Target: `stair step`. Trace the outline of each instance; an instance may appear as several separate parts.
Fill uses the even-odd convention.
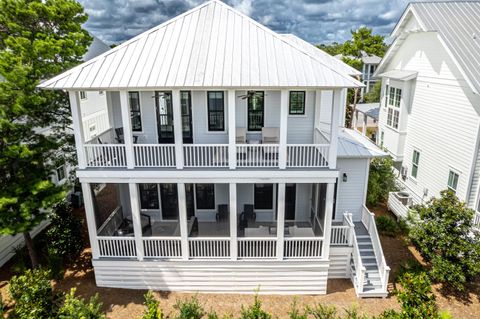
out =
[[[363,254],[365,252],[374,252],[373,247],[370,245],[366,246],[368,245],[363,245],[365,246],[359,247],[360,254]]]
[[[360,256],[363,258],[369,257],[371,258],[375,258],[375,255],[373,251],[374,250],[370,251],[360,250]]]
[[[370,236],[368,235],[360,235],[356,234],[356,238],[359,239],[366,239],[370,240]]]

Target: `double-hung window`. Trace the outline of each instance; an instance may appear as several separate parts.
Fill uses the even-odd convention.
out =
[[[388,100],[387,107],[387,125],[395,129],[398,129],[399,121],[400,105],[402,90],[394,87],[389,87],[389,92],[387,102]]]
[[[195,185],[196,195],[196,203],[197,209],[207,209],[211,210],[215,209],[215,199],[214,184],[197,184]]]
[[[132,127],[132,131],[136,132],[140,132],[142,131],[142,127],[141,112],[140,103],[139,92],[129,92],[129,100],[131,119]]]
[[[248,116],[247,114],[248,122],[248,131],[261,131],[264,124],[264,91],[256,91],[249,96],[247,101],[248,107]]]
[[[305,113],[305,91],[290,91],[289,106],[289,114],[292,115],[304,115]]]
[[[57,179],[58,181],[59,182],[65,179],[66,177],[66,173],[65,164],[64,166],[63,164],[56,168]]]
[[[208,119],[208,131],[224,131],[225,127],[224,120],[225,122],[224,101],[224,91],[208,91],[207,94]]]
[[[417,178],[419,164],[420,154],[421,153],[416,150],[414,150],[413,153],[412,162],[412,166],[411,175],[413,178]]]
[[[451,170],[450,169],[449,173],[447,186],[449,190],[451,190],[454,192],[456,192],[458,184],[459,178],[459,174]]]

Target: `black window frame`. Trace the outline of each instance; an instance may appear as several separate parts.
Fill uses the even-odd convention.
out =
[[[207,91],[207,105],[208,127],[208,131],[213,132],[225,132],[225,96],[223,91]],[[221,94],[221,109],[213,109],[213,107],[218,108],[219,105],[212,105],[212,100],[210,96],[212,94]],[[221,119],[216,123],[212,123],[212,117],[214,114],[217,116],[221,114]],[[221,126],[215,126],[220,122]],[[215,99],[219,99],[216,96]]]
[[[142,121],[141,112],[140,95],[138,91],[129,91],[128,94],[129,107],[130,111],[132,130],[134,132],[142,132],[143,130],[143,125]],[[138,109],[134,110],[133,108],[133,104],[134,98],[131,97],[136,94],[136,101],[138,101]],[[138,120],[139,126],[135,127],[135,122],[134,118],[137,118],[138,116]]]
[[[160,209],[160,197],[158,189],[158,184],[152,183],[141,183],[139,185],[140,207],[143,210],[156,210]],[[147,197],[153,195],[156,198]],[[151,204],[153,203],[154,205]]]
[[[290,91],[289,94],[289,115],[305,115],[305,111],[306,91]],[[292,103],[293,95],[297,95],[298,94],[303,94],[303,97],[301,101],[302,105],[302,111],[300,112],[296,112],[292,111]],[[298,99],[297,102],[298,104]]]
[[[57,181],[60,182],[67,178],[65,177],[67,176],[65,164],[63,164],[59,166],[56,168]]]
[[[265,92],[263,91],[254,91],[254,94],[249,96],[247,99],[247,130],[251,132],[260,131],[261,131],[264,126],[265,116]],[[252,104],[253,98],[257,99],[261,94],[262,102],[261,115],[261,119],[260,123],[252,123],[251,118],[251,112],[255,111],[256,112],[258,111],[252,109],[253,105]],[[252,125],[255,124],[255,126]]]
[[[201,210],[214,210],[215,208],[215,185],[213,184],[207,183],[204,183],[200,184],[195,184],[195,187],[196,209]]]
[[[254,184],[254,209],[257,210],[272,210],[274,205],[273,206],[274,192],[274,184],[264,183],[260,184]],[[270,197],[270,201],[268,201],[268,197]],[[261,192],[260,189],[264,189]],[[271,196],[268,196],[270,192]]]

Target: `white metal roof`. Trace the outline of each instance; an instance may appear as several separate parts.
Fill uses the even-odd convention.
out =
[[[461,72],[474,92],[480,93],[480,1],[436,1],[432,2],[420,2],[410,3],[403,14],[392,33],[392,37],[397,38],[386,55],[390,57],[382,61],[376,73],[382,72],[382,68],[387,65],[390,58],[398,48],[404,40],[405,35],[403,34],[405,25],[411,17],[417,19],[420,30],[426,32],[436,32],[452,58],[457,64]]]
[[[358,70],[350,66],[342,61],[320,49],[293,34],[282,34],[280,35],[292,43],[292,44],[300,46],[301,48],[313,56],[315,56],[318,60],[323,62],[323,63],[328,65],[330,63],[336,68],[343,70],[343,73],[355,76],[363,74]]]
[[[337,156],[340,158],[363,158],[384,157],[389,155],[383,151],[375,144],[366,137],[362,135],[358,132],[351,129],[341,128],[339,132],[338,139],[338,147]]]
[[[407,81],[413,79],[417,77],[418,72],[414,71],[404,70],[399,70],[395,69],[395,70],[388,71],[384,73],[378,75],[378,76],[383,77],[390,78],[402,81]]]
[[[356,110],[357,110],[362,113],[367,115],[372,118],[378,120],[379,116],[379,111],[380,105],[379,101],[374,103],[360,103],[356,104]]]
[[[325,64],[316,57],[293,45],[279,35],[229,6],[217,0],[212,0],[145,32],[97,57],[55,77],[40,84],[39,87],[49,89],[73,89],[88,90],[170,88],[230,87],[234,88],[277,87],[357,87],[363,85],[343,72],[341,68]]]

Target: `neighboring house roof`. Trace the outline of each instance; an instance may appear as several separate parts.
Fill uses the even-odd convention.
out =
[[[281,34],[281,36],[290,41],[295,45],[301,46],[303,50],[304,50],[314,56],[319,60],[326,64],[331,63],[337,68],[342,69],[344,73],[354,76],[361,75],[362,73],[356,69],[350,66],[339,59],[332,56],[324,51],[309,43],[300,38],[295,35],[291,34]]]
[[[91,37],[92,35],[93,40],[89,47],[87,52],[86,53],[83,57],[83,61],[88,61],[97,56],[110,50],[110,47],[94,35],[90,34]]]
[[[413,17],[417,20],[419,25],[420,31],[427,32],[436,32],[441,42],[464,76],[467,82],[473,91],[479,95],[480,91],[480,1],[451,1],[447,2],[422,2],[410,3],[403,14],[392,33],[392,37],[396,38],[377,70],[377,74],[384,72],[384,69],[393,55],[406,37],[404,29],[408,21]],[[418,32],[419,30],[414,30],[411,32]]]
[[[345,128],[341,128],[339,132],[338,139],[338,149],[337,156],[340,158],[362,158],[385,157],[389,155],[383,151],[376,145],[365,136],[354,130]]]
[[[382,58],[375,55],[365,55],[367,56],[363,56],[361,59],[364,64],[371,64],[376,65],[380,63]]]
[[[357,110],[362,113],[367,115],[372,118],[376,120],[378,120],[379,116],[379,113],[380,103],[360,103],[356,105],[356,110]]]
[[[402,81],[407,81],[413,79],[417,77],[418,73],[417,71],[399,70],[393,70],[383,73],[376,76],[390,78]]]
[[[342,71],[344,70],[325,63],[304,50],[293,45],[283,37],[260,24],[229,6],[217,0],[212,0],[147,31],[95,58],[85,63],[42,83],[39,87],[50,89],[80,89],[84,90],[121,89],[143,89],[165,87],[171,88],[220,87],[246,88],[259,87],[358,87],[363,85]]]

